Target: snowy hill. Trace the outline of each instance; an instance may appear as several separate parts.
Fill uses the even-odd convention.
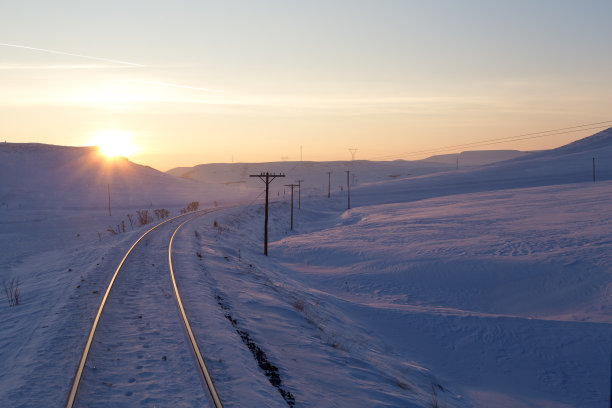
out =
[[[192,200],[211,203],[214,199],[205,185],[188,180],[177,178],[149,167],[136,164],[124,158],[109,159],[100,154],[96,147],[71,147],[40,144],[2,143],[0,147],[0,202],[4,206],[24,208],[107,208],[107,189],[110,184],[111,206],[117,208],[183,205]]]
[[[302,180],[302,195],[326,195],[329,181],[327,172],[331,172],[331,194],[346,194],[346,170],[350,171],[351,194],[354,205],[408,201],[454,194],[592,181],[592,157],[596,158],[596,180],[612,180],[612,162],[608,158],[612,156],[612,128],[559,148],[531,153],[516,151],[482,151],[464,152],[460,154],[460,168],[456,170],[456,155],[435,156],[419,161],[374,162],[370,161],[247,163],[225,164],[206,164],[172,169],[167,173],[179,177],[214,184],[251,189],[255,191],[261,190],[261,182],[255,178],[249,178],[249,174],[257,174],[268,171],[286,174],[286,179],[271,184],[272,195],[287,194],[283,185]]]
[[[612,127],[596,134],[558,148],[533,153],[502,162],[465,169],[461,169],[402,180],[351,187],[353,191],[355,206],[361,203],[389,203],[399,201],[398,192],[406,192],[400,196],[409,201],[446,195],[508,189],[586,182],[593,182],[593,158],[595,158],[596,170],[596,181],[612,180]]]
[[[435,155],[422,160],[425,162],[429,162],[444,163],[450,165],[456,165],[458,160],[460,167],[472,166],[476,166],[488,164],[512,159],[530,154],[530,152],[527,152],[515,150],[483,150],[479,151],[466,151],[456,154]]]

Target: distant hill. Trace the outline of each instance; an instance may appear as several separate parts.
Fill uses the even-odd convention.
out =
[[[217,199],[210,187],[192,180],[181,179],[146,166],[138,165],[124,158],[107,159],[99,153],[96,147],[72,147],[30,143],[0,143],[0,205],[25,208],[103,208],[107,206],[107,189],[110,184],[111,206],[116,208],[155,207],[186,204],[190,199],[205,202]]]
[[[346,171],[350,171],[359,182],[381,181],[404,178],[448,170],[455,167],[439,163],[413,162],[400,160],[389,162],[378,162],[362,160],[348,161],[311,162],[309,161],[257,163],[223,163],[203,164],[188,168],[184,167],[172,169],[166,173],[179,177],[211,183],[218,183],[251,186],[258,186],[259,181],[248,176],[267,172],[274,173],[283,173],[289,178],[288,182],[293,182],[294,179],[307,178],[310,183],[314,178],[327,186],[328,180],[328,172],[332,172],[332,178],[336,184],[345,184],[346,176]]]
[[[218,183],[230,185],[257,186],[258,181],[249,178],[249,174],[258,174],[264,172],[285,173],[288,177],[297,179],[304,178],[320,180],[320,184],[327,181],[327,172],[332,172],[334,179],[338,180],[336,184],[342,183],[341,176],[348,170],[355,173],[355,182],[366,183],[372,182],[407,178],[456,169],[456,158],[459,157],[459,163],[460,167],[483,165],[524,156],[529,153],[513,150],[491,150],[487,151],[469,151],[458,154],[439,155],[416,161],[397,160],[393,161],[370,161],[366,160],[344,161],[328,161],[320,162],[302,161],[258,163],[219,163],[203,164],[190,167],[178,167],[167,171],[168,175],[210,183]]]

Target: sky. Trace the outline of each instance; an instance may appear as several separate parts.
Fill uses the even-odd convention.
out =
[[[64,145],[88,145],[110,130],[133,144],[129,159],[161,170],[210,162],[257,162],[287,160],[349,160],[351,147],[357,149],[356,158],[378,160],[412,159],[463,150],[451,146],[473,144],[473,149],[510,149],[533,150],[557,147],[612,125],[612,52],[612,3],[608,0],[421,1],[403,0],[152,1],[22,1],[3,1],[0,7],[0,139],[10,142],[34,142]],[[491,145],[485,141],[593,123],[571,132],[553,132]]]

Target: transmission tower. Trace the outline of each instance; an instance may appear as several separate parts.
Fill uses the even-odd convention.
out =
[[[359,150],[356,148],[350,148],[348,149],[351,155],[351,160],[353,161],[355,160],[356,152]]]

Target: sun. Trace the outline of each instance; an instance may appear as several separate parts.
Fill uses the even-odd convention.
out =
[[[117,130],[105,130],[96,132],[92,140],[92,144],[98,146],[101,153],[110,158],[119,157],[117,156],[128,157],[133,155],[139,150],[132,141],[132,134],[129,132]]]

